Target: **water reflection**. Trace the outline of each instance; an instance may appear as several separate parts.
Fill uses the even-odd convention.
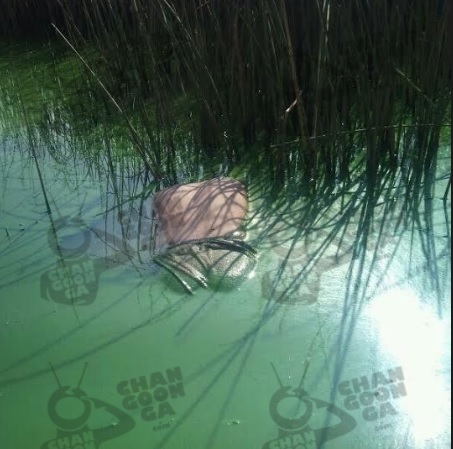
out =
[[[82,162],[61,164],[43,151],[40,159],[53,213],[48,217],[32,162],[20,145],[13,153],[9,143],[0,152],[2,185],[0,286],[2,322],[0,336],[11,348],[19,335],[28,343],[16,351],[6,351],[0,372],[0,387],[16,388],[49,375],[47,360],[52,359],[56,370],[70,369],[96,357],[112,364],[118,350],[133,368],[138,359],[166,366],[168,356],[187,367],[186,384],[204,386],[191,393],[188,405],[154,447],[162,447],[209,407],[205,405],[225,381],[227,385],[212,426],[219,430],[226,410],[234,401],[242,381],[251,389],[255,388],[248,371],[257,377],[270,360],[298,373],[301,387],[319,400],[346,409],[335,389],[346,378],[359,377],[363,371],[402,365],[406,376],[407,398],[401,400],[400,414],[410,427],[413,441],[426,441],[443,431],[435,406],[444,410],[446,385],[438,379],[449,377],[445,367],[447,342],[443,335],[449,324],[441,318],[449,312],[450,268],[449,197],[443,198],[449,180],[440,171],[433,196],[407,196],[398,177],[386,177],[373,189],[357,179],[337,190],[320,191],[316,197],[301,198],[295,183],[276,195],[270,193],[267,180],[251,173],[247,183],[252,207],[247,220],[248,241],[259,253],[255,276],[229,292],[202,291],[193,296],[171,288],[153,260],[154,227],[152,213],[152,196],[161,186],[133,167],[130,172],[99,163],[95,169]],[[271,372],[263,382],[270,399],[276,388]],[[421,423],[421,410],[430,409],[439,420]],[[136,376],[134,369],[117,368],[119,377]],[[320,428],[328,428],[323,417],[315,416]],[[437,385],[425,394],[418,393],[427,385]],[[297,354],[298,363],[291,362],[286,354]],[[237,409],[248,410],[245,401]],[[143,364],[137,372],[148,370]]]
[[[415,291],[409,286],[405,288],[396,288],[380,294],[370,306],[366,313],[370,318],[379,335],[379,342],[382,347],[382,351],[402,365],[407,372],[416,372],[417,376],[406,379],[406,389],[418,392],[409,398],[403,409],[408,421],[413,427],[413,433],[416,444],[421,445],[424,441],[436,439],[448,425],[448,420],[446,412],[450,406],[450,399],[445,393],[448,389],[447,361],[449,357],[450,337],[450,319],[444,319],[440,320],[426,298],[420,298]],[[401,320],[403,316],[405,321],[404,332],[401,332]]]

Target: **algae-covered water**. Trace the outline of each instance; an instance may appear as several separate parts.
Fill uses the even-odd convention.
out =
[[[303,199],[283,191],[271,201],[266,195],[267,179],[250,177],[247,184],[251,203],[247,226],[247,240],[258,252],[257,266],[249,277],[228,291],[198,288],[192,295],[184,291],[151,259],[152,197],[155,186],[134,164],[128,171],[102,155],[91,164],[73,149],[74,141],[60,137],[35,141],[20,127],[17,136],[3,129],[0,139],[0,442],[2,449],[77,449],[106,448],[307,449],[447,448],[450,441],[450,306],[451,302],[450,195],[444,196],[449,174],[448,145],[440,150],[433,197],[414,210],[397,186],[382,192],[382,198],[373,203],[373,223],[365,227],[361,205],[367,200],[363,186],[353,185],[345,191]]]
[[[374,249],[365,253],[361,267],[352,270],[349,246],[355,234],[351,223],[339,245],[339,238],[329,240],[329,218],[323,218],[328,227],[296,242],[283,275],[276,277],[291,244],[282,237],[295,231],[290,214],[279,218],[272,235],[264,235],[272,220],[255,214],[248,239],[259,236],[259,260],[253,276],[229,292],[200,289],[192,296],[172,285],[151,259],[147,247],[150,229],[150,199],[130,201],[140,184],[127,180],[120,198],[110,191],[109,180],[87,173],[84,166],[70,161],[62,167],[43,153],[39,160],[53,214],[48,215],[34,162],[24,145],[4,138],[1,148],[1,228],[0,289],[1,389],[0,403],[2,448],[121,447],[128,445],[153,448],[314,447],[343,448],[411,447],[444,447],[448,440],[450,292],[449,227],[440,195],[433,200],[434,218],[431,233],[435,256],[427,266],[421,234],[406,230],[396,234],[376,225]],[[305,279],[283,299],[281,294],[306,268]],[[444,191],[446,181],[439,181],[438,192]],[[328,208],[335,217],[335,203]]]

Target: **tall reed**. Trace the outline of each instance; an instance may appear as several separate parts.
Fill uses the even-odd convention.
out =
[[[128,122],[132,114],[142,134],[144,164],[152,164],[152,171],[170,180],[176,177],[175,161],[180,157],[182,139],[190,146],[197,162],[207,158],[228,170],[257,152],[254,148],[261,148],[256,164],[282,185],[301,174],[312,187],[348,181],[352,177],[364,177],[372,189],[380,172],[409,166],[421,168],[407,179],[407,186],[415,189],[426,177],[435,160],[440,129],[447,121],[446,116],[449,106],[451,71],[448,54],[448,28],[449,1],[352,2],[264,0],[233,1],[135,0],[131,2],[104,0],[59,0],[55,2],[30,3],[58,28],[76,50],[92,48],[87,77],[91,79],[92,97],[102,100],[111,113],[118,104]],[[7,17],[14,17],[14,2],[9,2]],[[96,73],[94,80],[89,71]]]

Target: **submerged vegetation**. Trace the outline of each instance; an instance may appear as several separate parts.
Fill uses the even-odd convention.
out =
[[[197,181],[216,175],[234,176],[258,187],[264,202],[261,220],[273,212],[290,217],[288,228],[303,222],[304,230],[294,229],[294,241],[316,228],[317,217],[339,200],[343,206],[337,223],[348,224],[344,211],[361,212],[354,254],[366,247],[376,208],[385,201],[384,218],[399,200],[403,201],[395,223],[429,229],[440,144],[449,145],[451,84],[449,2],[443,0],[355,1],[311,1],[265,0],[235,1],[137,0],[130,2],[115,0],[29,0],[26,7],[12,0],[5,0],[0,20],[1,46],[0,59],[8,66],[0,83],[0,126],[25,124],[25,135],[31,145],[41,139],[54,159],[60,158],[59,146],[73,147],[91,168],[105,159],[108,172],[130,169],[158,189],[179,182]],[[292,207],[301,196],[309,199],[307,208]],[[261,237],[271,235],[275,223],[271,218]],[[423,205],[425,223],[420,223],[419,204]],[[429,241],[425,246],[427,257],[432,257]],[[32,39],[40,44],[25,44]]]

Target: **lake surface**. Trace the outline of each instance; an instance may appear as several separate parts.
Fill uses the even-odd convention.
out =
[[[0,140],[0,440],[2,448],[172,448],[361,449],[394,448],[447,448],[450,441],[450,306],[451,302],[450,195],[443,201],[450,168],[446,159],[439,158],[438,180],[431,203],[420,205],[418,225],[407,219],[401,194],[375,203],[373,224],[361,235],[366,245],[356,245],[363,197],[358,187],[345,194],[316,198],[315,202],[290,201],[274,208],[260,197],[260,182],[249,184],[251,207],[247,241],[258,250],[258,262],[252,277],[227,292],[200,288],[192,295],[183,292],[153,261],[149,250],[152,231],[152,196],[143,195],[147,181],[113,172],[97,170],[63,150],[58,161],[42,147],[36,157],[44,179],[41,185],[35,162],[24,139],[4,137]],[[47,212],[43,189],[52,213]]]

